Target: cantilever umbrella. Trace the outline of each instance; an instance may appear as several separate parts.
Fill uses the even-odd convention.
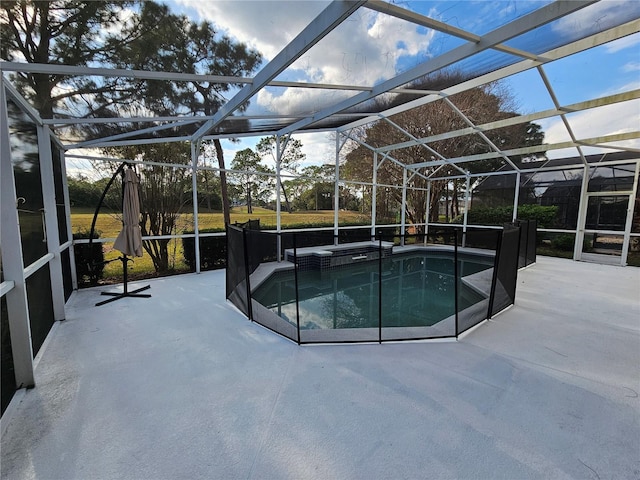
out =
[[[138,189],[139,183],[138,177],[133,169],[129,167],[124,171],[123,204],[122,220],[123,226],[121,231],[114,243],[114,248],[126,255],[140,257],[143,255],[142,250],[142,242],[141,231],[139,223],[140,211],[140,205]]]
[[[123,171],[123,193],[122,204],[123,226],[121,231],[114,243],[114,248],[118,250],[123,254],[120,258],[123,265],[124,285],[124,291],[120,293],[102,292],[102,295],[108,295],[114,297],[110,299],[96,304],[96,306],[105,304],[118,299],[126,297],[143,297],[147,298],[152,295],[146,294],[139,294],[137,293],[151,287],[147,286],[128,292],[127,261],[133,261],[126,256],[133,256],[140,257],[143,255],[142,250],[142,240],[141,231],[139,223],[140,211],[139,190],[138,192],[139,181],[138,177],[133,169],[130,166]]]

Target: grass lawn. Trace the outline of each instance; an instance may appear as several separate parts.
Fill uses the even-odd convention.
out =
[[[306,224],[333,226],[334,216],[333,210],[286,213],[282,214],[282,227]],[[246,208],[236,207],[231,210],[231,221],[242,223],[250,220],[260,219],[261,226],[266,229],[275,229],[277,220],[275,211],[262,208],[255,208],[252,214],[246,214]],[[96,228],[101,234],[101,238],[115,238],[120,231],[121,223],[119,216],[107,213],[99,214],[96,224]],[[150,256],[145,251],[143,257],[135,258],[129,272],[131,279],[155,276],[155,270]],[[190,269],[184,261],[183,254],[182,241],[178,239],[169,241],[170,262],[173,266],[173,272],[186,272]],[[73,232],[80,230],[89,230],[93,216],[93,212],[86,209],[72,209],[71,219]],[[208,212],[198,214],[199,229],[225,229],[222,212]],[[117,283],[122,281],[122,267],[120,261],[113,261],[105,265],[104,274],[104,283]],[[350,212],[340,211],[339,216],[339,223],[353,225],[359,224],[366,225],[370,223],[370,217],[356,212]],[[177,234],[187,231],[193,231],[193,214],[182,214],[178,222]],[[566,252],[546,246],[538,246],[538,254],[571,258],[573,252]],[[105,260],[115,260],[120,256],[120,252],[113,249],[113,242],[103,243]],[[640,266],[640,254],[634,252],[629,254],[628,260],[630,265]]]
[[[289,225],[310,224],[323,224],[329,226],[333,225],[334,217],[334,212],[330,210],[287,213],[283,213],[281,218],[283,229]],[[242,223],[251,220],[260,219],[262,228],[276,228],[277,219],[275,211],[262,208],[255,208],[252,214],[246,214],[246,208],[236,207],[231,210],[231,223],[237,222]],[[121,219],[117,214],[102,213],[98,215],[95,229],[100,232],[101,238],[116,238],[121,228]],[[135,258],[129,272],[131,279],[153,276],[155,272],[151,258],[145,251],[143,257]],[[174,272],[183,272],[190,271],[183,258],[182,240],[178,239],[169,241],[170,259]],[[86,209],[72,209],[71,215],[72,231],[89,230],[93,217],[93,212]],[[198,213],[199,230],[216,228],[224,230],[224,220],[221,212]],[[122,267],[120,261],[112,261],[104,266],[104,283],[116,283],[122,281]],[[339,224],[369,224],[371,217],[355,212],[340,211],[339,216]],[[177,234],[194,230],[193,214],[182,214],[177,223]],[[105,260],[114,260],[120,256],[120,252],[113,249],[113,242],[103,243]]]

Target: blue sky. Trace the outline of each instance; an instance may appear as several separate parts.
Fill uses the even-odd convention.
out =
[[[365,85],[382,81],[431,57],[452,49],[461,44],[462,40],[416,26],[403,21],[363,8],[316,45],[278,78],[290,80]],[[269,61],[330,2],[324,1],[246,1],[173,0],[167,3],[173,10],[185,12],[193,18],[211,20],[225,33],[258,49]],[[612,43],[547,65],[544,69],[561,104],[565,105],[635,88],[640,88],[640,33]],[[397,1],[393,3],[477,34],[481,35],[545,5],[549,1],[463,1]],[[565,36],[606,27],[607,21],[616,16],[625,15],[631,18],[640,16],[640,2],[605,0],[570,17],[553,23],[526,39],[526,46],[543,49]],[[592,136],[636,129],[640,120],[640,107],[637,101],[572,115],[584,136]],[[252,99],[252,110],[267,111],[277,101],[280,108],[284,105],[290,113],[315,111],[324,105],[323,96],[328,92],[267,89]],[[519,74],[505,80],[514,94],[520,112],[529,113],[552,108],[553,104],[538,74],[534,71]],[[335,147],[324,134],[300,135],[309,163],[320,163],[331,159]],[[561,141],[569,137],[559,117],[542,121],[548,141]],[[500,61],[500,54],[487,53],[480,61],[475,59],[468,63],[470,68],[490,68]],[[255,145],[256,140],[243,139],[239,144],[227,144],[228,157],[232,158],[235,151]],[[516,42],[514,46],[526,48]],[[335,92],[333,98],[341,98]]]

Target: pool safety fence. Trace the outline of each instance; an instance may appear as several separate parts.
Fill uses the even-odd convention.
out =
[[[346,238],[331,231],[275,233],[227,225],[227,298],[251,320],[299,344],[377,342],[454,338],[514,303],[517,273],[521,251],[525,254],[524,263],[529,260],[529,238],[535,239],[535,224],[517,222],[500,229],[476,229],[465,232],[458,228],[438,228],[422,234],[402,235],[393,230],[377,232],[373,238],[363,231]]]

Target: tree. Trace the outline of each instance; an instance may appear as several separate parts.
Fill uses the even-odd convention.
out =
[[[80,176],[77,178],[69,178],[67,179],[70,203],[71,207],[91,207],[95,208],[101,196],[102,190],[95,182],[91,182],[85,177]]]
[[[464,119],[443,99],[392,116],[391,120],[418,139],[468,127]],[[510,109],[513,103],[510,94],[492,84],[456,94],[450,97],[451,102],[469,119],[477,125],[514,116]],[[490,145],[476,133],[432,142],[427,146],[417,145],[391,152],[393,158],[406,165],[439,159],[438,154],[447,159],[491,151]],[[485,133],[498,148],[505,149],[543,143],[543,134],[537,124],[525,124]],[[368,148],[357,146],[346,155],[346,162],[342,171],[346,179],[372,182],[373,154]],[[426,205],[425,196],[427,181],[423,176],[415,175],[408,186],[406,208],[407,220],[412,223],[424,223]],[[365,142],[375,148],[406,141],[407,135],[383,120],[360,133]],[[449,197],[448,189],[452,189],[452,218],[457,212],[457,199],[461,180],[431,180],[431,195],[429,199],[431,216],[430,221],[438,221],[438,204],[443,196]],[[401,186],[403,181],[403,167],[387,159],[382,164],[377,173],[377,183]],[[384,215],[384,205],[401,204],[402,188],[383,189],[378,189],[378,213]],[[442,86],[457,82],[457,74],[444,74],[438,77],[423,80],[417,87],[427,89],[437,89]],[[463,164],[471,173],[495,169],[502,165],[501,159]],[[461,173],[451,166],[447,164],[438,171],[439,176]],[[428,175],[436,169],[421,169],[422,174]]]
[[[148,1],[86,1],[64,0],[42,1],[5,1],[1,3],[1,53],[4,60],[22,59],[36,63],[92,66],[233,76],[245,76],[255,70],[262,60],[259,53],[218,33],[210,22],[193,22],[183,15],[171,14],[167,6]],[[32,101],[43,117],[50,118],[54,114],[66,115],[72,112],[82,116],[118,117],[125,113],[142,113],[154,115],[202,114],[211,117],[225,101],[224,94],[239,85],[210,82],[169,82],[154,80],[123,78],[71,77],[41,74],[19,74],[15,80],[19,90]],[[219,140],[213,140],[220,168],[221,188],[225,221],[229,223],[229,205],[226,184],[224,153]],[[122,132],[124,127],[117,123],[97,126],[74,134],[93,136]],[[176,129],[163,134],[186,133]]]
[[[284,149],[281,154],[280,161],[281,168],[295,174],[300,164],[306,157],[302,150],[302,141],[288,137]],[[263,137],[256,147],[259,154],[263,157],[267,156],[275,162],[277,162],[277,140],[275,136]],[[281,187],[284,197],[286,206],[288,213],[292,212],[290,202],[287,193],[285,182],[281,182]]]
[[[241,174],[242,180],[238,182],[239,192],[246,199],[247,213],[253,213],[253,200],[262,200],[265,204],[272,190],[272,177],[260,174],[265,174],[273,173],[269,168],[261,164],[261,157],[250,148],[246,148],[236,153],[232,165],[232,169],[245,172]]]
[[[192,185],[190,168],[163,167],[161,163],[190,165],[191,151],[189,144],[185,142],[175,142],[167,144],[151,144],[139,146],[117,147],[110,149],[110,154],[118,154],[124,158],[153,161],[154,165],[138,165],[137,169],[140,177],[140,196],[141,218],[140,225],[143,236],[159,237],[177,234],[180,227],[184,231],[184,225],[179,224],[185,206],[191,202],[192,198],[189,194]],[[172,270],[174,266],[171,255],[169,238],[152,238],[143,242],[143,248],[151,258],[156,272],[164,272]]]
[[[100,1],[102,2],[65,0],[45,1],[3,0],[0,4],[0,54],[2,59],[10,61],[21,59],[29,63],[58,64],[85,66],[106,61],[114,52],[109,50],[110,38],[117,34],[114,26],[122,21],[122,14],[132,2]],[[81,102],[83,95],[100,93],[113,86],[107,81],[101,85],[89,77],[70,77],[58,75],[19,73],[14,76],[16,87],[31,101],[42,117],[51,118],[56,107],[67,101]],[[55,89],[64,84],[66,89]]]

